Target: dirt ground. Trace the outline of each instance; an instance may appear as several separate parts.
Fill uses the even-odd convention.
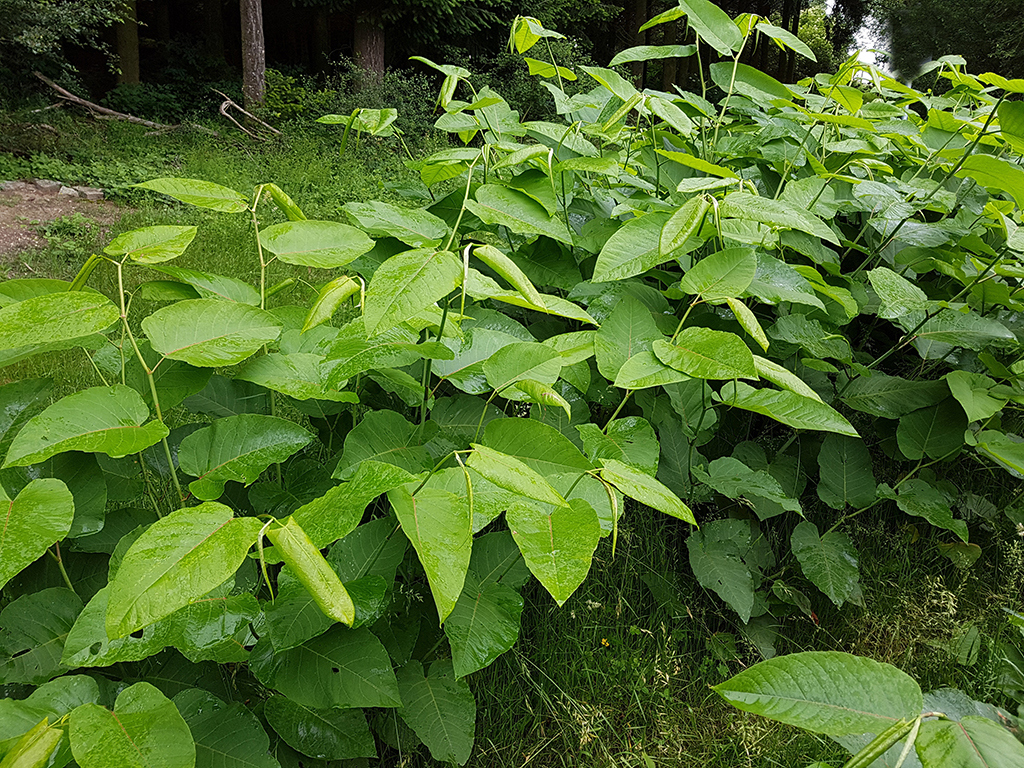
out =
[[[23,252],[45,248],[47,243],[38,231],[39,227],[62,217],[78,213],[99,224],[101,228],[107,228],[121,216],[121,209],[112,202],[104,200],[90,200],[58,194],[49,195],[27,184],[14,189],[0,190],[0,268],[7,267],[17,255]]]

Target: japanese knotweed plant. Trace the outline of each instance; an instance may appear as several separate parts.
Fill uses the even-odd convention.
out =
[[[1024,397],[1020,353],[1024,195],[1024,81],[969,75],[955,57],[937,64],[950,89],[942,96],[918,92],[853,59],[837,74],[786,86],[740,62],[749,47],[776,43],[808,54],[800,40],[752,15],[733,20],[705,0],[686,0],[648,24],[682,17],[722,60],[709,66],[702,93],[638,91],[613,69],[582,68],[594,89],[568,97],[559,84],[578,74],[535,58],[527,64],[550,87],[561,122],[527,122],[465,68],[427,63],[444,73],[437,126],[463,144],[417,161],[419,207],[372,201],[345,205],[345,222],[309,220],[287,193],[269,182],[245,195],[206,180],[156,179],[140,186],[184,203],[251,219],[260,284],[172,265],[198,234],[195,226],[150,227],[120,235],[69,283],[37,278],[0,283],[0,363],[79,348],[95,369],[97,385],[52,401],[48,380],[13,381],[0,387],[0,475],[7,512],[0,540],[0,682],[16,686],[0,704],[0,748],[12,765],[271,766],[375,756],[379,740],[408,749],[419,740],[437,760],[465,764],[474,744],[475,703],[465,678],[510,648],[518,636],[522,586],[534,575],[560,606],[584,581],[603,536],[613,550],[627,498],[694,526],[686,544],[695,578],[725,601],[770,653],[772,614],[863,600],[849,519],[885,504],[928,523],[942,551],[967,567],[984,553],[970,539],[969,519],[980,515],[998,532],[1024,520],[1005,479],[1024,473],[1024,448],[1016,412]],[[294,279],[272,285],[276,261],[316,270],[326,281],[301,304],[282,304]],[[323,120],[381,138],[393,132],[391,111],[363,110]],[[555,33],[520,18],[510,41],[521,54]],[[114,271],[118,291],[108,297],[87,286],[96,267]],[[626,50],[616,62],[697,52],[681,47]],[[986,481],[958,488],[949,467],[963,464]],[[792,557],[766,545],[769,527],[792,542]]]
[[[817,733],[827,734],[854,753],[843,768],[867,768],[875,766],[934,768],[981,768],[1024,765],[1024,745],[1014,734],[1020,734],[1020,720],[1008,712],[972,699],[956,689],[947,688],[923,694],[917,682],[896,667],[839,652],[805,652],[766,660],[749,668],[714,688],[726,701],[739,708]]]

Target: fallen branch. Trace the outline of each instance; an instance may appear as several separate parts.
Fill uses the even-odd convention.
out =
[[[230,121],[241,131],[255,140],[264,141],[269,139],[265,136],[260,135],[256,131],[246,128],[232,116],[228,112],[228,108],[234,108],[250,119],[260,124],[273,134],[280,136],[282,132],[252,114],[239,105],[224,93],[215,89],[211,89],[215,93],[221,96],[224,100],[219,109],[220,114],[221,114]]]
[[[56,91],[59,96],[64,100],[84,108],[94,115],[121,120],[145,126],[162,132],[170,130],[177,130],[187,127],[219,138],[218,132],[195,124],[163,124],[147,120],[101,106],[80,97],[59,86],[51,80],[38,72],[32,72],[36,77]]]

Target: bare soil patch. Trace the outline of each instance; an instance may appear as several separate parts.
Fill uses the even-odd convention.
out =
[[[123,210],[113,202],[105,200],[91,200],[59,194],[46,194],[30,184],[23,184],[12,189],[0,190],[0,274],[8,273],[17,261],[15,257],[24,252],[44,249],[48,241],[38,232],[39,227],[55,220],[78,213],[94,222],[99,236],[103,236],[110,226],[120,218]]]

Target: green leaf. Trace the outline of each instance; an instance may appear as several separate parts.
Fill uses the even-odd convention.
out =
[[[820,481],[816,488],[819,498],[834,509],[842,511],[849,505],[856,509],[864,508],[876,499],[876,489],[870,453],[861,440],[835,434],[828,434],[823,441],[818,457]]]
[[[373,248],[375,242],[361,230],[351,226],[335,222],[325,221],[302,220],[278,223],[259,232],[262,248],[275,255],[279,260],[289,264],[326,269],[342,267]]]
[[[625,63],[646,61],[669,58],[686,58],[696,53],[696,46],[692,45],[642,45],[626,49],[616,54],[609,63],[609,68]]]
[[[731,91],[745,96],[758,103],[767,104],[774,100],[790,101],[797,97],[790,89],[774,78],[755,68],[741,63],[735,63],[721,62],[710,65],[709,70],[712,81],[726,92]]]
[[[0,529],[0,588],[45,553],[48,547],[64,538],[70,529],[74,513],[73,496],[64,483],[55,479],[38,479],[32,481],[21,490],[13,500],[9,498],[0,484],[0,517],[3,523]]]
[[[493,450],[514,458],[544,476],[575,472],[580,473],[594,468],[594,464],[588,460],[572,442],[555,428],[535,419],[511,418],[499,418],[488,422],[483,435],[483,444]]]
[[[267,721],[286,743],[298,752],[320,760],[345,760],[362,757],[371,758],[378,754],[363,711],[357,709],[315,708],[309,707],[282,696],[274,696],[265,701],[264,710]]]
[[[469,565],[472,547],[472,512],[469,504],[452,493],[426,486],[411,494],[415,486],[411,483],[388,491],[388,497],[406,535],[412,543],[425,570],[441,623],[448,617],[462,592],[465,575]]]
[[[358,402],[358,397],[354,392],[334,390],[327,385],[321,364],[324,359],[321,355],[302,353],[283,354],[279,353],[272,353],[251,359],[236,375],[236,379],[251,382],[299,400],[315,399],[336,402]]]
[[[343,538],[356,529],[367,506],[380,495],[412,480],[413,476],[399,466],[372,460],[363,460],[357,466],[350,480],[332,488],[320,497],[301,506],[292,514],[292,518],[303,527],[317,548],[321,548],[338,539]]]
[[[15,742],[0,764],[4,768],[46,768],[57,763],[60,759],[57,755],[64,741],[65,731],[60,725],[50,726],[48,718],[44,718]],[[65,758],[62,765],[69,761]]]
[[[516,498],[506,513],[506,518],[513,537],[531,571],[561,607],[583,581],[589,571],[594,551],[601,536],[601,527],[593,507],[583,499],[573,498],[567,503],[557,505],[528,503]]]
[[[731,248],[711,255],[698,262],[685,273],[678,287],[685,293],[699,296],[704,300],[713,302],[725,299],[738,297],[745,292],[753,280],[757,271],[758,262],[753,252],[746,248]]]
[[[928,297],[924,292],[910,281],[887,268],[881,267],[868,271],[868,277],[881,302],[877,315],[885,319],[897,319],[912,313],[926,310],[929,305]]]
[[[428,307],[449,294],[462,282],[463,267],[456,255],[448,251],[427,248],[408,251],[391,257],[377,268],[367,288],[365,297],[364,320],[366,333],[372,337],[414,317]]]
[[[717,379],[758,378],[752,354],[747,346],[736,334],[699,327],[692,327],[681,330],[673,344],[660,339],[653,342],[653,352],[661,362],[694,378]]]
[[[976,449],[993,460],[1008,471],[1015,477],[1020,478],[1024,477],[1024,441],[1015,435],[1011,436],[996,430],[983,430],[977,436],[977,442]]]
[[[652,18],[639,29],[643,31],[658,24],[673,21],[685,15],[699,38],[715,49],[721,55],[727,57],[740,50],[743,44],[743,36],[738,27],[725,12],[708,0],[679,0],[679,5]]]
[[[879,495],[895,500],[899,508],[908,514],[923,518],[932,525],[953,532],[965,543],[969,541],[967,522],[953,518],[950,501],[944,493],[923,479],[913,478],[900,485],[897,494],[883,485],[879,490]]]
[[[149,265],[151,269],[172,276],[199,292],[201,298],[217,298],[258,307],[260,303],[260,294],[254,287],[239,279],[195,270],[187,269],[165,264]]]
[[[469,759],[473,747],[476,713],[476,704],[468,684],[463,680],[457,680],[451,661],[443,660],[432,663],[426,676],[420,661],[411,661],[399,671],[399,688],[401,692],[402,707],[399,711],[400,716],[428,748],[434,760],[464,765]]]
[[[125,689],[118,694],[113,713],[95,704],[85,704],[72,711],[70,718],[70,739],[75,760],[81,768],[108,768],[114,764],[122,768],[194,768],[196,761],[196,747],[188,726],[172,702],[150,683],[140,682]]]
[[[560,353],[548,346],[533,342],[516,342],[500,348],[483,363],[483,370],[490,386],[509,399],[516,399],[513,393],[507,391],[507,387],[521,380],[530,379],[551,385],[556,381],[563,365],[563,359]]]
[[[192,242],[197,232],[197,226],[172,226],[162,225],[142,228],[123,233],[117,237],[104,249],[104,253],[114,256],[128,255],[135,263],[148,264],[159,263],[173,259],[182,254]]]
[[[745,521],[726,519],[707,523],[700,529],[693,532],[686,541],[691,569],[701,585],[712,590],[738,613],[741,620],[745,623],[749,621],[754,604],[754,584],[750,570],[742,559],[743,552],[749,547],[750,527]]]
[[[357,472],[357,465],[367,460],[395,465],[412,474],[429,469],[433,464],[429,453],[423,445],[421,429],[406,421],[398,412],[387,410],[368,412],[355,428],[346,435],[343,454],[334,473],[334,478],[349,479]]]
[[[799,502],[785,493],[780,483],[765,468],[755,471],[735,457],[722,457],[711,462],[708,466],[706,472],[696,467],[690,469],[694,477],[725,496],[734,499],[744,497],[752,501],[759,498],[771,501],[788,511],[802,512]]]
[[[755,355],[754,359],[757,372],[764,379],[782,388],[790,391],[798,395],[822,402],[821,397],[807,384],[795,374],[784,367],[768,359]]]
[[[616,380],[620,370],[627,361],[644,352],[650,352],[652,343],[657,340],[663,340],[663,334],[659,331],[651,312],[646,305],[632,296],[626,295],[616,303],[611,313],[603,322],[600,329],[594,334],[593,348],[596,355],[598,371],[607,379]]]
[[[262,637],[250,656],[250,668],[261,683],[280,692],[297,703],[316,709],[362,707],[396,707],[401,705],[397,683],[386,650],[379,640],[366,628],[350,629],[336,625],[325,633],[294,648],[278,652]]]
[[[770,304],[778,304],[784,302],[799,303],[825,310],[824,305],[816,295],[809,281],[791,266],[762,252],[758,257],[758,269],[754,279],[747,290],[748,294]]]
[[[958,721],[946,720],[930,720],[923,722],[915,742],[915,748],[924,768],[992,768],[1024,764],[1024,747],[1008,729],[988,718],[977,716],[968,716]]]
[[[192,508],[180,509],[155,522],[128,549],[111,583],[111,592],[106,619],[107,634],[112,638],[121,638],[170,614],[179,608],[197,601],[232,575],[244,561],[247,551],[255,541],[262,523],[254,517],[234,518],[230,509],[220,504],[208,502]]]
[[[535,75],[543,77],[552,78],[559,76],[564,79],[572,81],[577,79],[576,75],[570,70],[564,67],[556,66],[550,63],[534,59],[528,57],[524,57],[524,61],[528,64],[530,75]]]
[[[783,48],[787,48],[796,52],[808,59],[817,63],[816,57],[811,48],[803,41],[791,32],[783,28],[762,21],[755,26],[755,30],[773,39]]]
[[[451,645],[453,667],[456,677],[461,678],[488,666],[500,655],[512,647],[519,635],[520,618],[524,605],[522,597],[514,590],[505,584],[494,580],[482,580],[471,570],[467,572],[462,594],[444,624],[444,631]]]
[[[544,235],[571,246],[572,238],[565,224],[558,218],[549,214],[542,204],[520,191],[495,184],[485,184],[476,189],[475,200],[466,201],[466,208],[486,224],[505,226],[514,233],[525,235]]]
[[[759,413],[796,429],[808,429],[832,432],[853,437],[860,437],[852,425],[839,413],[829,406],[817,400],[789,391],[779,391],[767,389],[755,389],[741,382],[728,382],[723,386],[719,396],[722,402],[728,405]]]
[[[239,702],[226,703],[207,691],[199,689],[188,689],[176,695],[172,700],[187,724],[195,742],[196,754],[195,768],[280,768],[279,764],[269,753],[269,739],[258,719],[244,706]]]
[[[360,284],[348,276],[342,276],[327,283],[319,290],[316,298],[310,307],[302,328],[303,333],[330,320],[342,304],[350,297],[360,290]]]
[[[609,282],[624,279],[644,272],[671,258],[671,254],[663,253],[661,246],[663,230],[667,227],[670,219],[667,214],[658,212],[642,215],[629,220],[616,230],[603,246],[594,269],[593,282]]]
[[[631,466],[653,477],[657,474],[659,451],[658,439],[653,429],[645,419],[638,417],[629,417],[609,422],[603,430],[594,424],[582,424],[577,427],[588,457],[596,464],[609,459],[618,461]]]
[[[0,308],[0,350],[14,350],[36,345],[57,344],[86,338],[107,328],[119,318],[120,314],[117,308],[111,301],[101,294],[83,291],[39,295]]]
[[[978,421],[983,421],[997,414],[1007,404],[1007,398],[1000,396],[997,391],[993,391],[996,382],[986,376],[962,370],[956,370],[949,373],[944,377],[949,388],[954,397],[965,411],[969,422]]]
[[[948,397],[949,390],[942,381],[915,381],[873,372],[870,376],[862,376],[854,379],[845,389],[842,394],[842,401],[853,409],[886,419],[896,419],[909,413],[937,404]]]
[[[648,506],[674,517],[696,525],[696,521],[690,508],[664,485],[647,474],[619,461],[612,459],[605,459],[600,476],[628,496]]]
[[[0,456],[6,456],[12,440],[27,422],[43,408],[51,393],[51,381],[47,379],[25,379],[0,386]]]
[[[63,647],[69,631],[83,608],[82,600],[71,590],[63,588],[49,588],[23,595],[7,605],[0,614],[0,684],[17,683],[39,685],[68,670],[61,662]]]
[[[466,464],[491,482],[500,487],[531,499],[555,506],[564,506],[568,503],[551,485],[545,478],[522,461],[482,445],[473,444],[474,451]]]
[[[624,362],[618,370],[613,383],[615,387],[626,389],[637,390],[666,385],[690,380],[691,377],[664,364],[659,360],[652,351],[643,351],[634,355]]]
[[[199,498],[209,502],[219,498],[223,492],[225,482],[234,481],[249,485],[272,464],[280,463],[312,441],[314,436],[295,423],[286,419],[258,414],[242,414],[216,420],[213,424],[190,434],[180,443],[179,460],[182,471],[196,478],[190,485],[190,490]]]
[[[1010,194],[1019,208],[1024,208],[1024,171],[1017,165],[986,154],[973,154],[966,158],[955,175],[959,177],[970,177],[982,186],[996,189]]]
[[[104,585],[87,604],[71,629],[65,642],[61,663],[68,668],[87,667],[104,667],[120,662],[138,661],[154,655],[163,650],[173,640],[170,623],[161,621],[145,628],[140,635],[128,635],[110,640],[105,628],[105,617],[107,612],[109,587]]]
[[[941,459],[957,451],[964,443],[964,432],[968,427],[967,417],[962,408],[953,398],[948,398],[936,405],[918,410],[901,417],[897,431],[897,441],[901,452],[910,459],[919,460],[926,456],[933,459]]]
[[[183,202],[199,207],[222,212],[239,213],[247,210],[248,204],[246,198],[229,188],[211,182],[191,179],[169,178],[161,178],[140,183],[136,186],[161,193]]]
[[[817,526],[808,521],[803,521],[795,528],[791,537],[791,546],[805,576],[839,607],[856,593],[859,578],[858,555],[853,543],[845,533],[833,531],[820,535]]]
[[[260,605],[253,596],[247,593],[235,595],[210,595],[177,611],[165,620],[169,637],[168,644],[173,645],[181,654],[194,663],[210,660],[220,663],[237,663],[247,661],[248,655],[247,646],[255,642],[250,630],[250,624],[260,616]]]
[[[369,339],[365,332],[363,318],[357,318],[343,328],[330,348],[324,367],[329,370],[326,377],[326,385],[330,387],[342,387],[345,381],[366,370],[409,366],[421,357],[421,347],[416,345],[417,335],[406,326],[395,326]]]
[[[169,358],[200,367],[223,367],[240,363],[264,346],[276,340],[283,328],[274,316],[260,309],[244,304],[216,299],[197,299],[183,301],[158,309],[142,321],[142,326],[154,350]]]
[[[348,218],[358,225],[369,234],[376,237],[393,237],[413,248],[421,248],[430,249],[439,246],[450,233],[450,228],[443,220],[423,209],[401,207],[378,201],[364,203],[354,202],[346,203],[342,209]]]
[[[741,710],[758,714],[807,730],[834,736],[881,732],[899,720],[916,718],[922,710],[923,696],[917,683],[903,672],[889,665],[839,652],[805,652],[774,658],[755,665],[714,688],[728,702]]]
[[[720,204],[720,216],[724,218],[735,218],[758,222],[773,228],[791,229],[804,232],[839,246],[839,238],[826,224],[812,214],[794,205],[781,200],[774,200],[745,192],[732,192]]]

